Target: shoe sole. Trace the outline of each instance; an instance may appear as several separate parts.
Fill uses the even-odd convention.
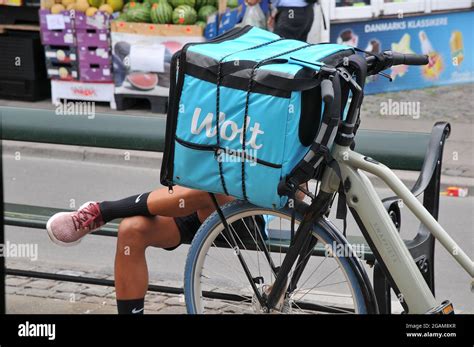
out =
[[[46,228],[48,235],[52,242],[60,246],[65,247],[70,247],[79,244],[84,236],[75,241],[69,242],[65,242],[60,240],[56,238],[51,228],[51,224],[55,218],[65,214],[69,214],[71,212],[59,212],[54,215],[47,221]],[[90,201],[85,203],[79,207],[79,210],[91,203],[94,201]],[[94,231],[99,229],[94,229],[89,232],[89,233]]]

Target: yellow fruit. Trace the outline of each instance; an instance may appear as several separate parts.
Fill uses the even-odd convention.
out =
[[[86,10],[85,14],[86,12],[86,16],[94,16],[95,14],[98,10],[98,9],[94,7],[90,7]]]
[[[120,11],[123,7],[124,3],[123,0],[106,0],[108,5],[110,5],[112,8],[114,12]]]
[[[76,4],[74,3],[70,3],[72,4],[67,5],[66,9],[69,11],[72,10],[76,10]]]
[[[89,5],[94,7],[98,8],[105,3],[105,0],[88,0]]]
[[[89,4],[87,0],[77,0],[75,9],[82,12],[84,12],[89,8]]]
[[[55,3],[55,1],[53,0],[41,0],[41,4],[40,2],[41,9],[51,9],[51,8]]]
[[[76,3],[75,2],[75,0],[62,0],[61,2],[63,6],[67,8],[68,6],[68,5]]]
[[[114,12],[112,7],[110,5],[106,4],[103,5],[99,7],[99,11],[106,12],[111,15]]]
[[[65,10],[65,7],[61,4],[56,4],[51,7],[51,13],[54,14],[59,14],[60,12]]]

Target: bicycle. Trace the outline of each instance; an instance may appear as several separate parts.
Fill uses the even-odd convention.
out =
[[[234,201],[220,208],[212,194],[217,209],[203,224],[192,242],[186,262],[184,291],[188,313],[224,312],[251,313],[304,313],[317,311],[335,313],[379,313],[371,283],[357,255],[342,234],[327,218],[336,194],[345,194],[347,205],[395,291],[403,300],[402,305],[407,313],[450,313],[454,310],[449,300],[439,303],[434,297],[371,183],[363,171],[368,172],[382,179],[466,271],[474,278],[474,263],[390,169],[384,165],[351,149],[360,121],[360,107],[362,103],[364,82],[367,76],[378,74],[395,65],[427,65],[428,57],[421,55],[407,55],[389,51],[367,56],[357,68],[350,63],[337,67],[322,66],[321,95],[327,106],[334,100],[332,80],[336,74],[346,81],[353,93],[346,118],[338,128],[334,143],[320,172],[319,182],[314,194],[300,185],[310,180],[309,169],[319,167],[320,161],[311,153],[280,183],[279,191],[291,197],[299,190],[311,199],[311,204],[292,199],[293,206],[277,210],[261,208],[244,201]],[[315,253],[324,254],[324,259],[317,265],[311,255]],[[278,241],[270,246],[267,241],[269,237]],[[323,279],[314,276],[317,270]]]

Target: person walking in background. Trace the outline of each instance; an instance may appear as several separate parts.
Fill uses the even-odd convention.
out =
[[[294,39],[303,41],[307,41],[307,37],[313,23],[314,15],[313,6],[315,2],[314,0],[272,0],[271,3],[272,8],[269,16],[267,25],[270,30],[273,28],[274,33],[288,39]],[[246,3],[250,6],[256,5],[261,0],[246,0]]]

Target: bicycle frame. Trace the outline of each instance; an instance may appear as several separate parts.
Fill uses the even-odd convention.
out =
[[[322,180],[321,189],[329,194],[337,191],[341,179],[345,182],[347,202],[373,250],[388,275],[392,279],[394,287],[402,295],[400,299],[405,303],[410,313],[425,313],[439,305],[435,299],[382,203],[370,181],[363,171],[368,172],[380,178],[404,203],[408,208],[427,228],[433,235],[448,251],[465,270],[474,278],[474,263],[464,252],[410,191],[388,167],[372,159],[353,151],[348,147],[341,146],[336,144],[332,151],[333,158],[338,162],[341,173],[340,179],[332,168],[327,168]]]

